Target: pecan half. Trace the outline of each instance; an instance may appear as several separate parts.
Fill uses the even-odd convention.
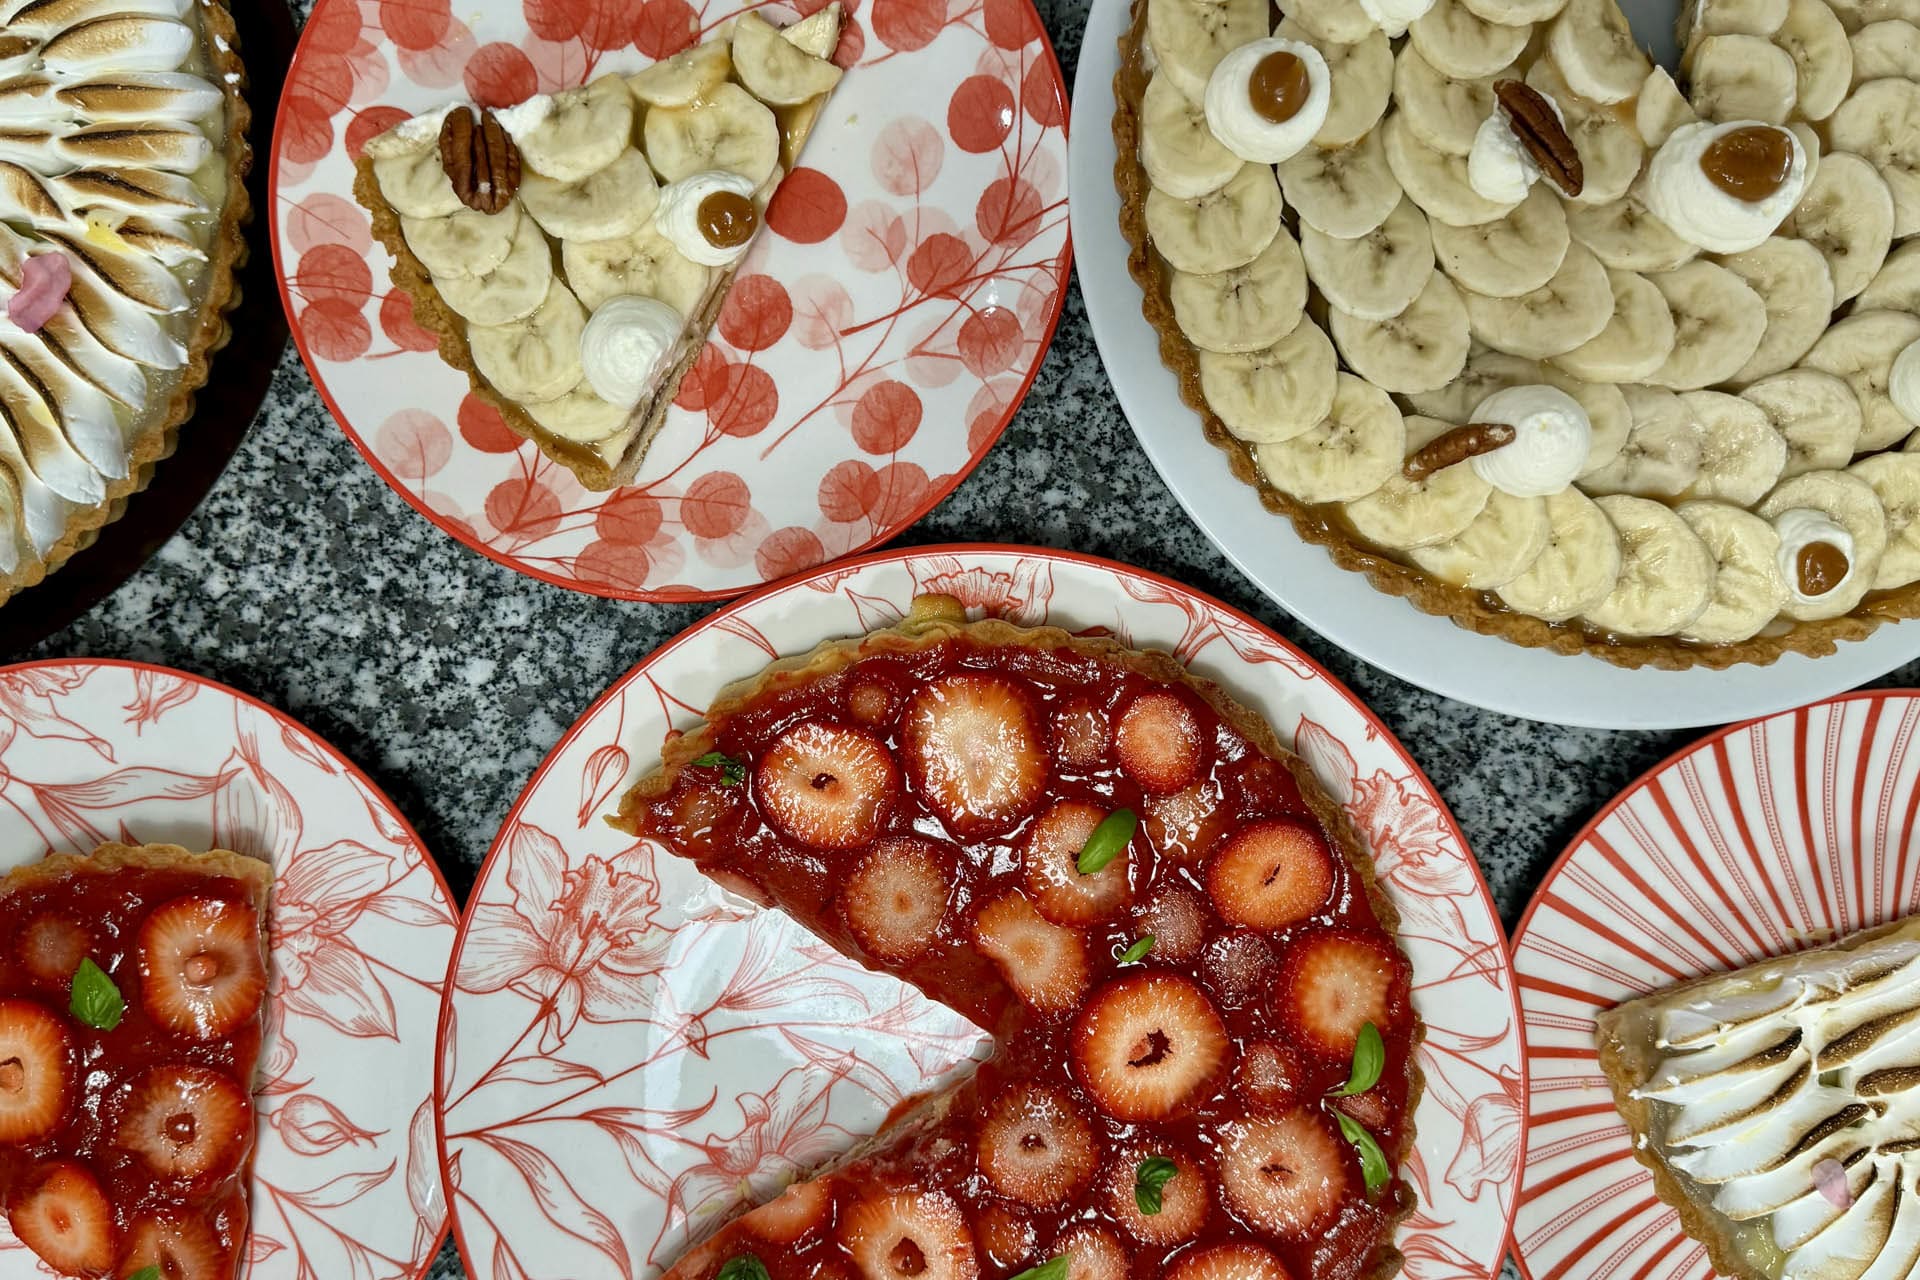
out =
[[[508,206],[521,180],[521,157],[516,145],[492,111],[483,109],[477,117],[471,108],[459,107],[447,113],[439,135],[439,152],[442,166],[463,206],[487,214],[498,214]]]
[[[1584,183],[1583,165],[1577,150],[1548,99],[1537,90],[1519,80],[1500,80],[1493,87],[1496,99],[1508,118],[1511,129],[1545,175],[1567,196],[1576,197],[1581,193]]]
[[[1417,483],[1448,467],[1512,443],[1516,437],[1515,427],[1499,423],[1471,423],[1453,429],[1434,439],[1411,455],[1403,465],[1403,473],[1408,480]]]

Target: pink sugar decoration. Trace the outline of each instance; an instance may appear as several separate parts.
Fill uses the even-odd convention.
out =
[[[1814,1184],[1821,1195],[1837,1208],[1844,1209],[1851,1205],[1852,1199],[1845,1166],[1836,1160],[1829,1158],[1816,1162],[1811,1171]]]
[[[32,255],[27,258],[23,267],[20,287],[7,302],[7,315],[11,321],[26,332],[38,332],[56,312],[66,299],[71,283],[71,266],[65,254],[57,251]]]

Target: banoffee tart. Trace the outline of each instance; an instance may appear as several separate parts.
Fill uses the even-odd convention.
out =
[[[831,60],[840,38],[842,8],[835,2],[782,30],[748,10],[706,42],[626,77],[608,74],[581,88],[533,98],[498,113],[457,104],[402,123],[366,144],[354,190],[395,261],[391,278],[413,298],[416,318],[439,335],[441,358],[466,373],[475,392],[499,409],[506,424],[597,491],[631,481],[713,327],[735,273],[759,231],[772,194],[795,163],[842,72]]]
[[[60,1276],[232,1280],[244,1269],[249,1218],[247,1195],[254,1144],[253,1079],[262,1041],[267,970],[265,923],[271,874],[266,862],[223,851],[195,854],[177,846],[108,844],[86,857],[56,854],[0,877],[0,1202],[14,1235]]]
[[[905,1109],[857,1150],[721,1229],[668,1272],[674,1279],[848,1277],[869,1280],[1166,1276],[1186,1280],[1381,1280],[1401,1267],[1392,1232],[1415,1203],[1402,1173],[1420,1081],[1409,971],[1368,855],[1342,812],[1260,718],[1165,654],[992,620],[969,623],[952,597],[922,597],[901,626],[823,645],[720,694],[701,726],[667,744],[662,765],[625,795],[616,824],[690,859],[715,880],[787,913],[843,952],[948,1004],[996,1037],[997,1053],[960,1084]]]

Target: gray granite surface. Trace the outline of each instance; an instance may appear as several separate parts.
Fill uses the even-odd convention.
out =
[[[148,660],[219,679],[289,711],[358,762],[397,803],[438,858],[457,896],[465,894],[499,824],[532,770],[579,712],[632,663],[716,606],[627,603],[590,598],[522,576],[461,546],[420,518],[374,474],[335,425],[290,346],[261,416],[211,496],[178,535],[113,597],[38,647],[31,656],[102,656]],[[1696,734],[1607,732],[1540,725],[1484,712],[1418,689],[1346,655],[1259,594],[1191,525],[1134,440],[1104,376],[1076,288],[1034,388],[1004,437],[962,486],[894,545],[969,540],[1027,542],[1106,556],[1162,572],[1251,612],[1323,662],[1377,712],[1434,779],[1469,838],[1510,927],[1533,886],[1578,826],[1616,790]],[[1040,0],[1040,8],[1071,82],[1087,0]],[[433,1269],[434,1280],[463,1274],[450,1247]],[[1913,685],[1919,663],[1877,683]]]

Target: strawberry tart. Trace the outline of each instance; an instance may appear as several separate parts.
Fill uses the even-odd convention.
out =
[[[267,983],[265,922],[271,871],[263,861],[221,851],[195,855],[177,846],[108,844],[87,857],[55,854],[0,878],[0,1205],[14,1234],[59,1276],[151,1280],[233,1280],[243,1269],[249,1218],[247,1191],[254,1144],[253,1078],[264,1029],[263,1002]]]
[[[838,948],[961,1012],[997,1039],[997,1053],[958,1086],[905,1107],[864,1145],[720,1230],[673,1267],[674,1280],[964,1280],[1171,1277],[1181,1280],[1382,1280],[1402,1265],[1392,1234],[1415,1202],[1402,1173],[1420,1081],[1408,966],[1367,854],[1342,813],[1260,719],[1169,656],[1055,630],[965,619],[952,597],[921,597],[901,626],[822,646],[721,694],[702,725],[668,744],[662,766],[626,794],[615,824],[660,842],[730,888],[783,910]]]

